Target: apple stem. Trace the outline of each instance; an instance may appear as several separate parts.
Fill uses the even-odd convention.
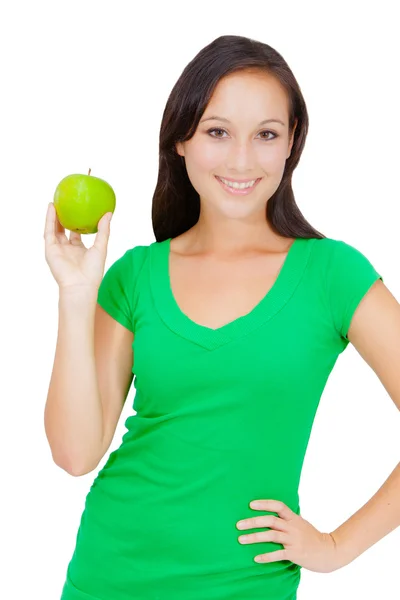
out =
[[[88,176],[89,175],[90,177],[91,169],[92,168],[89,168]]]

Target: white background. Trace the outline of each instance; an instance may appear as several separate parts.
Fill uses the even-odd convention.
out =
[[[45,261],[43,234],[46,210],[59,181],[68,174],[89,172],[108,181],[116,192],[117,206],[111,227],[106,269],[131,246],[152,244],[151,201],[158,173],[158,134],[167,96],[186,65],[200,49],[222,34],[237,34],[257,39],[278,49],[292,69],[304,94],[310,117],[310,129],[303,156],[293,178],[296,201],[308,221],[327,236],[346,241],[364,253],[384,277],[386,286],[400,300],[398,227],[399,185],[399,75],[400,42],[395,2],[231,2],[126,2],[116,1],[14,2],[3,3],[0,13],[1,101],[1,356],[2,360],[1,391],[1,545],[3,553],[0,595],[8,600],[59,600],[86,495],[97,471],[76,479],[53,464],[44,429],[44,409],[53,362],[57,332],[58,288]],[[399,461],[399,413],[383,386],[351,344],[339,358],[324,390],[306,455],[300,489],[301,514],[321,530],[331,531],[340,525],[375,493]],[[303,569],[298,600],[317,600],[399,598],[400,529],[396,529],[349,565],[331,574],[319,574]],[[109,453],[119,446],[133,402],[132,386]],[[87,246],[93,245],[94,235],[83,236]]]

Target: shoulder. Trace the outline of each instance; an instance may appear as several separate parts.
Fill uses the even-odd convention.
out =
[[[144,264],[149,254],[149,251],[152,244],[147,245],[139,245],[131,247],[127,249],[115,260],[114,264],[118,263],[119,267],[122,269],[133,269],[136,271]]]
[[[146,262],[151,244],[147,245],[139,245],[128,248],[121,253],[117,254],[116,258],[112,258],[103,278],[102,287],[113,284],[123,287],[128,286],[135,283]]]
[[[318,257],[323,261],[324,265],[328,268],[345,268],[353,269],[364,264],[371,264],[369,259],[365,253],[359,248],[343,240],[326,237],[315,239],[314,247]]]
[[[323,282],[325,288],[332,299],[339,305],[341,299],[346,302],[351,298],[357,298],[367,291],[374,281],[379,278],[383,280],[370,250],[364,251],[350,243],[343,240],[331,238],[316,239],[314,246],[314,260],[317,266],[318,279]]]
[[[323,238],[314,238],[317,248],[322,252],[328,253],[332,254],[338,252],[346,252],[356,250],[354,246],[342,240],[328,237]]]
[[[377,279],[384,279],[371,260],[374,261],[369,251],[365,253],[353,245],[342,240],[328,238],[318,239],[315,245],[317,260],[320,266],[319,277],[323,284],[335,327],[342,337],[348,342],[347,334],[353,314],[362,299]]]
[[[146,258],[148,254],[150,247],[154,244],[151,244],[147,245],[138,245],[127,249],[121,257],[125,257],[129,259],[134,259],[138,260]]]

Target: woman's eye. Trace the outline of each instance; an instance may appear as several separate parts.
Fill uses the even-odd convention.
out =
[[[267,130],[260,132],[261,138],[262,139],[266,141],[268,141],[274,139],[279,136],[274,133],[268,130]],[[212,133],[217,132],[221,132],[226,133],[224,129],[218,128],[209,129],[207,133],[211,135]],[[218,139],[224,139],[220,137],[222,136],[216,135],[212,135],[212,137],[216,137]],[[274,137],[269,137],[261,135],[262,134],[269,134]]]
[[[263,139],[267,140],[267,141],[271,139],[275,139],[277,136],[278,138],[277,134],[274,133],[270,131],[264,131],[260,133],[264,133],[272,135],[274,137],[270,138],[264,137]]]
[[[224,130],[216,128],[208,130],[208,132],[210,135],[214,132],[219,132],[224,131]],[[211,137],[219,137],[214,135]]]

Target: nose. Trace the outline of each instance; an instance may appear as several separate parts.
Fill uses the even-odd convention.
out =
[[[254,149],[250,143],[242,142],[244,143],[236,142],[230,144],[226,160],[227,170],[233,173],[236,172],[246,175],[246,171],[253,174],[255,170]]]

